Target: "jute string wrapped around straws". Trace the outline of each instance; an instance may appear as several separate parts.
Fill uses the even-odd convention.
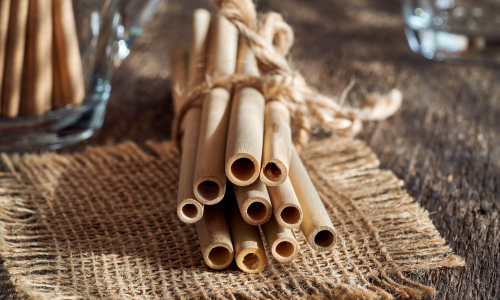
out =
[[[223,16],[236,26],[241,36],[246,40],[256,56],[260,73],[259,77],[242,74],[235,74],[230,76],[212,77],[207,77],[203,83],[189,92],[174,121],[173,136],[177,144],[180,133],[180,125],[185,113],[213,88],[236,84],[250,86],[261,91],[266,101],[280,101],[289,109],[292,121],[297,130],[294,141],[295,148],[299,151],[307,144],[311,135],[311,128],[317,126],[326,131],[334,133],[339,136],[354,136],[362,129],[362,120],[382,120],[390,116],[398,110],[402,101],[402,95],[400,91],[395,89],[385,96],[374,94],[370,95],[363,105],[357,108],[340,106],[333,98],[323,95],[307,84],[300,72],[293,70],[285,58],[293,43],[293,31],[277,12],[264,15],[257,22],[257,14],[252,1],[224,0],[213,0],[219,9],[219,14]]]

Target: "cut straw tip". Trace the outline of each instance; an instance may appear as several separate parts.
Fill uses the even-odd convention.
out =
[[[279,225],[285,228],[291,229],[299,227],[302,222],[303,218],[303,213],[301,207],[297,205],[289,203],[291,204],[284,205],[279,209],[275,212],[275,217]]]
[[[308,241],[311,247],[318,252],[327,251],[331,249],[335,246],[337,239],[336,233],[333,228],[324,226],[325,227],[321,226],[314,229],[308,237]]]
[[[288,170],[284,163],[277,159],[273,159],[263,166],[261,171],[260,178],[263,183],[267,186],[277,186],[282,184],[287,179],[288,175]]]
[[[245,202],[241,210],[245,213],[242,213],[243,218],[248,224],[256,226],[261,225],[267,222],[271,218],[272,214],[272,207],[269,201],[263,198],[259,197],[253,197]]]
[[[204,259],[206,263],[210,268],[215,269],[223,269],[230,265],[233,260],[234,256],[234,251],[231,245],[223,243],[215,243],[210,246],[204,254]]]
[[[236,258],[236,263],[239,268],[243,271],[247,273],[259,273],[264,269],[267,264],[267,259],[265,253],[262,249],[258,248],[248,248],[241,251]]]
[[[185,199],[178,205],[177,210],[177,214],[180,220],[186,223],[190,224],[195,223],[201,219],[204,211],[204,207],[201,203],[194,199]]]
[[[300,247],[297,241],[293,238],[286,236],[279,238],[271,245],[271,251],[273,256],[280,262],[284,263],[292,261],[297,255]]]
[[[246,186],[252,184],[259,176],[260,163],[252,156],[244,153],[240,153],[229,158],[226,164],[225,171],[227,178],[234,184],[240,186]]]
[[[194,186],[194,193],[197,200],[204,204],[208,205],[212,205],[216,204],[222,200],[225,194],[226,182],[221,182],[218,178],[211,176],[205,176],[198,180],[198,181]]]

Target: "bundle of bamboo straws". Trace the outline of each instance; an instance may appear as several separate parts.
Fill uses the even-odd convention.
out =
[[[181,127],[181,147],[182,151],[177,206],[178,217],[185,223],[195,223],[202,253],[206,264],[213,269],[224,269],[235,259],[239,269],[253,274],[262,271],[268,262],[258,226],[260,225],[273,255],[279,262],[289,262],[297,256],[299,246],[291,229],[300,228],[310,246],[317,251],[328,251],[335,245],[336,235],[333,225],[313,184],[292,142],[289,111],[282,103],[275,101],[266,103],[260,91],[248,86],[211,88],[200,106],[194,106],[185,114]],[[189,91],[201,84],[206,76],[227,76],[236,73],[258,76],[259,72],[254,54],[243,39],[238,43],[238,31],[227,19],[218,15],[213,18],[207,10],[199,9],[194,12],[190,50],[186,51],[180,44],[175,48],[173,60],[173,91],[175,108],[178,112]]]
[[[73,8],[71,0],[0,0],[0,114],[9,117],[15,117],[19,114],[40,115],[68,104],[79,104],[83,101],[85,92],[83,73]]]

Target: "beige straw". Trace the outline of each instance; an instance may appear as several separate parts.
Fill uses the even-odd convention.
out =
[[[236,201],[229,187],[226,193],[225,204],[229,206],[228,217],[228,222],[234,247],[236,265],[243,271],[249,273],[259,273],[264,269],[267,263],[267,260],[261,236],[258,227],[250,225],[244,221],[238,209]]]
[[[282,184],[287,179],[291,157],[291,147],[293,147],[290,125],[290,115],[286,106],[278,101],[272,101],[265,106],[265,129],[262,168],[260,176],[262,182],[268,186],[276,186]]]
[[[295,148],[293,148],[292,159],[289,176],[303,212],[304,217],[300,227],[310,246],[317,251],[328,251],[335,245],[337,237],[335,230],[328,214],[311,180],[308,175],[306,170]]]
[[[234,255],[233,245],[230,233],[222,205],[220,202],[217,205],[205,206],[205,211],[203,216],[196,224],[197,233],[202,254],[205,261],[208,266],[213,269],[222,269],[228,266],[233,261]]]
[[[52,65],[52,48],[53,42],[52,35],[53,31],[52,10],[52,0],[30,0],[28,17],[27,34],[24,63],[23,78],[20,109],[23,114],[36,115],[41,115],[51,109],[53,72]]]
[[[53,87],[61,90],[54,92],[53,106],[57,108],[69,104],[79,104],[83,101],[85,94],[85,89],[83,69],[80,53],[72,2],[71,0],[53,0],[54,36],[55,41],[54,58],[58,60],[55,64],[55,80],[61,80]]]
[[[7,37],[9,25],[10,5],[11,0],[0,0],[0,112],[1,114],[2,90],[3,80],[5,61],[7,42]]]
[[[266,223],[272,215],[272,207],[269,195],[265,185],[259,180],[257,180],[249,186],[238,186],[233,184],[233,188],[240,212],[243,218],[248,224],[256,226]]]
[[[192,191],[192,181],[194,170],[194,156],[196,152],[198,125],[197,119],[193,119],[192,113],[188,113],[184,122],[189,124],[189,130],[185,132],[181,140],[183,148],[181,158],[177,204],[177,214],[180,220],[186,223],[194,223],[201,219],[203,212],[203,205],[196,200]],[[188,69],[186,59],[187,53],[183,45],[176,45],[173,56],[172,67],[172,92],[175,108],[182,102],[186,89],[186,74]]]
[[[177,214],[182,221],[188,223],[193,223],[198,221],[203,215],[203,205],[196,198],[193,190],[196,156],[198,145],[201,110],[197,105],[188,111],[183,122],[184,131],[181,144],[182,148],[182,152],[179,179],[179,185],[177,203]],[[184,97],[178,97],[177,92],[184,94],[190,89],[200,84],[204,77],[206,64],[206,57],[209,34],[210,19],[211,15],[207,10],[201,9],[196,9],[193,15],[193,21],[191,42],[188,67],[189,73],[187,84],[187,90],[182,88],[185,84],[181,83],[176,79],[173,84],[174,99]],[[185,79],[186,67],[183,72],[179,70],[179,61],[186,61],[181,57],[174,60],[174,78],[177,78],[177,73]],[[181,100],[176,100],[176,111],[180,106]],[[180,55],[185,55],[182,53],[177,53],[176,58]]]
[[[264,233],[264,235],[273,255],[279,262],[284,263],[292,261],[297,255],[300,247],[293,234],[292,230],[284,228],[278,224],[276,219],[273,215],[269,221],[262,225],[261,227]]]
[[[226,187],[225,160],[225,154],[227,138],[227,132],[230,109],[230,101],[231,86],[226,88],[220,87],[212,89],[203,102],[194,181],[194,192],[196,197],[201,203],[208,204],[214,204],[222,200]],[[207,72],[210,76],[229,75],[235,72],[237,48],[238,36],[236,28],[225,18],[217,16],[214,21],[208,54],[208,61]]]
[[[21,90],[26,34],[29,0],[17,0],[11,2],[9,24],[5,55],[5,61],[2,92],[2,107],[1,111],[3,116],[16,117],[19,113]]]
[[[237,86],[234,93],[231,114],[226,151],[226,165],[225,169],[227,177],[232,183],[241,186],[245,186],[251,184],[258,178],[260,171],[260,163],[262,158],[262,154],[264,127],[264,113],[265,101],[261,93],[257,89],[250,87],[245,87],[239,88]],[[244,40],[240,44],[238,56],[238,73],[249,75],[258,76],[259,74],[255,57]]]
[[[291,229],[299,227],[303,219],[303,213],[299,202],[295,193],[294,188],[291,183],[289,178],[287,178],[284,183],[278,186],[267,186],[273,207],[273,212],[275,217],[277,221],[282,227]]]

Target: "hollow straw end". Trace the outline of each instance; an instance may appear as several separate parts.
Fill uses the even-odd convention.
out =
[[[221,182],[218,178],[211,176],[206,176],[201,178],[195,183],[193,192],[197,200],[203,204],[209,205],[213,205],[219,203],[223,198],[225,194],[226,186],[226,181]]]
[[[241,214],[246,223],[251,225],[256,226],[264,224],[271,218],[272,214],[272,207],[269,201],[263,198],[259,197],[252,197],[244,203],[240,210],[242,212]]]
[[[288,170],[285,164],[281,161],[277,159],[273,159],[263,165],[260,173],[260,178],[263,183],[267,186],[278,186],[285,182],[288,176]]]
[[[289,229],[297,228],[301,225],[303,218],[303,213],[301,207],[297,205],[293,204],[288,204],[276,211],[275,216],[276,220],[281,227]]]
[[[228,179],[234,184],[240,186],[247,186],[253,183],[259,177],[260,165],[256,158],[250,155],[243,153],[238,153],[238,154],[231,156],[227,161],[225,168],[225,172]]]
[[[321,226],[314,229],[310,234],[308,238],[308,242],[311,247],[318,252],[322,252],[331,250],[335,245],[337,241],[337,236],[335,230],[331,227],[325,226]]]
[[[267,264],[267,260],[265,252],[259,248],[248,248],[241,251],[236,258],[236,263],[239,268],[243,271],[247,273],[259,273],[264,269]]]
[[[177,214],[180,220],[186,223],[191,224],[195,223],[201,219],[204,211],[204,207],[201,203],[194,199],[185,199],[178,205],[177,210]]]
[[[215,243],[210,245],[208,249],[203,253],[204,261],[210,268],[219,270],[225,268],[231,264],[234,258],[234,251],[232,245],[224,243]]]
[[[288,236],[284,236],[279,238],[270,246],[273,257],[277,260],[282,263],[286,263],[292,261],[297,255],[300,247],[296,239],[292,238]]]

